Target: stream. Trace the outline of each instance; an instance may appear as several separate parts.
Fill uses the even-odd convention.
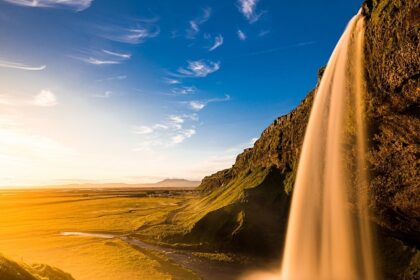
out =
[[[136,238],[132,237],[128,234],[116,234],[96,232],[88,232],[66,231],[64,232],[60,232],[60,235],[65,236],[73,236],[88,237],[106,239],[119,239],[139,251],[147,255],[151,252],[162,254],[171,261],[183,267],[184,268],[192,271],[204,280],[232,280],[239,279],[245,269],[237,264],[230,263],[211,260],[201,257],[196,256],[189,251],[163,247],[146,243]]]

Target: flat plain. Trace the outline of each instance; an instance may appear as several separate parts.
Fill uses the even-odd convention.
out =
[[[145,248],[139,248],[120,237],[131,233],[143,225],[156,223],[167,218],[168,214],[187,201],[192,195],[187,192],[172,192],[123,189],[41,189],[37,190],[0,190],[0,253],[9,258],[19,262],[34,264],[41,263],[57,267],[69,273],[76,279],[84,280],[91,279],[200,279],[196,273],[174,261],[166,255],[158,251]]]

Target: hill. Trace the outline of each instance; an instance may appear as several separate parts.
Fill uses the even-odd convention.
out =
[[[191,181],[183,179],[166,179],[161,181],[150,185],[154,187],[165,188],[194,188],[200,185],[201,182],[199,181]]]
[[[420,64],[419,28],[420,16],[418,1],[410,0],[374,0],[363,3],[363,14],[366,20],[365,59],[367,94],[369,151],[368,155],[371,173],[371,218],[377,228],[381,268],[386,279],[417,279],[420,274],[419,227],[420,207],[420,190],[418,186],[420,121],[418,111]],[[157,231],[161,232],[156,238],[159,242],[182,243],[205,249],[234,251],[267,258],[279,257],[283,244],[290,201],[300,151],[313,97],[316,92],[315,87],[294,111],[275,120],[262,134],[253,147],[238,155],[235,164],[230,168],[205,177],[199,187],[202,196],[189,202],[171,214],[166,224],[144,229],[139,232],[146,237]],[[324,72],[320,69],[319,78]]]

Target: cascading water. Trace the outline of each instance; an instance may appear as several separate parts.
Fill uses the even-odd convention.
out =
[[[363,17],[359,14],[351,20],[336,47],[328,63],[316,94],[305,136],[296,178],[281,270],[281,278],[289,280],[336,279],[376,279],[375,275],[372,240],[367,211],[367,180],[365,162],[366,147],[365,140],[363,93],[363,38],[364,24]]]
[[[316,93],[305,136],[296,177],[280,274],[257,274],[245,279],[320,280],[357,280],[361,279],[366,280],[376,279],[371,232],[369,223],[367,206],[368,200],[365,158],[366,152],[364,118],[363,56],[364,20],[359,12],[349,23],[338,43],[328,63]]]

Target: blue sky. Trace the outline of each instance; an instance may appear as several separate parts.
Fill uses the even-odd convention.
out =
[[[168,177],[199,179],[220,169],[230,167],[236,155],[249,146],[275,118],[292,110],[315,85],[317,69],[325,64],[348,21],[359,9],[360,1],[272,1],[267,0],[197,1],[146,0],[140,1],[83,0],[0,0],[0,171],[0,185],[29,185],[77,182],[139,182],[154,181]]]

